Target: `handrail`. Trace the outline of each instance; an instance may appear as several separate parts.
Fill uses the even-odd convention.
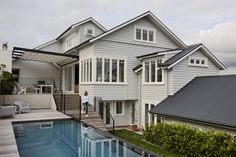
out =
[[[109,116],[112,120],[112,134],[114,135],[115,121],[114,117],[111,115],[110,110],[107,111],[109,111],[108,114]],[[100,100],[100,101],[105,108],[108,109],[107,105],[104,103],[101,97],[95,97],[95,99],[99,98]],[[102,118],[103,120],[103,117]]]

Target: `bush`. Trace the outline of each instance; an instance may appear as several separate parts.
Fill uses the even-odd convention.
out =
[[[236,137],[233,137],[223,132],[216,131],[212,129],[205,131],[201,131],[198,129],[183,125],[175,124],[171,124],[157,123],[159,124],[147,126],[144,132],[144,136],[146,140],[152,143],[159,145],[168,150],[188,156],[195,157],[205,156],[208,157],[220,156],[235,157],[236,151]]]

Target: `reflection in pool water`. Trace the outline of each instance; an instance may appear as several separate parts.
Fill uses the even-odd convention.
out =
[[[136,148],[131,148],[125,143],[118,140],[114,138],[107,137],[91,128],[82,126],[82,125],[71,120],[64,120],[62,121],[34,122],[30,123],[21,123],[13,124],[15,134],[19,152],[21,157],[85,157],[135,157],[146,156],[151,157],[153,156],[141,150]]]

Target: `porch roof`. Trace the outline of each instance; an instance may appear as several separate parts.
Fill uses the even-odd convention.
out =
[[[67,54],[54,52],[31,49],[18,47],[15,47],[13,48],[12,57],[14,59],[30,60],[33,61],[46,62],[56,64],[60,66],[62,66],[79,60],[79,56]]]

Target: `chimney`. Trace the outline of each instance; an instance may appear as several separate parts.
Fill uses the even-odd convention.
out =
[[[2,49],[3,51],[7,51],[8,47],[8,43],[6,42],[2,42]]]

